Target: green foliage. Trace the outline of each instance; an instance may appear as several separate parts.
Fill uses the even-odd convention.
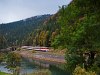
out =
[[[58,17],[58,13],[54,15],[47,19],[43,24],[43,26],[41,26],[41,28],[37,30],[30,34],[28,35],[30,36],[26,39],[25,44],[27,45],[31,45],[38,46],[36,45],[43,46],[53,46],[51,44],[53,43],[55,38],[57,37],[55,36],[58,36],[60,32],[60,26],[57,22]]]
[[[82,68],[79,66],[77,66],[74,71],[73,74],[74,75],[96,75],[96,73],[91,71],[89,72],[88,72],[83,68]]]
[[[12,74],[3,73],[5,72],[0,72],[0,75],[10,75]]]
[[[21,45],[23,40],[23,42],[24,42],[26,38],[27,38],[29,33],[34,32],[38,29],[40,29],[41,26],[43,26],[44,21],[52,15],[42,15],[40,16],[36,16],[29,18],[27,18],[27,19],[14,22],[5,24],[0,24],[0,34],[1,34],[5,37],[7,41],[7,45],[9,46],[16,45]]]
[[[0,63],[4,61],[5,55],[4,53],[0,53]]]
[[[7,67],[11,69],[13,68],[17,68],[15,67],[20,66],[21,58],[21,56],[19,54],[12,52],[8,54],[7,57],[7,61],[6,59],[7,65]]]
[[[82,66],[82,65],[84,62],[86,66],[86,63],[85,62],[89,63],[88,64],[88,66],[84,67],[87,69],[86,67],[88,67],[89,69],[94,66],[92,65],[94,64],[98,61],[100,60],[98,60],[96,61],[94,57],[99,51],[100,53],[100,37],[99,39],[100,35],[100,17],[99,19],[100,15],[100,7],[98,7],[100,2],[100,1],[88,0],[74,0],[67,6],[62,6],[62,7],[59,12],[60,13],[58,23],[59,24],[61,25],[61,28],[59,36],[56,37],[53,43],[53,46],[56,47],[62,46],[63,48],[67,48],[68,50],[68,52],[66,54],[67,68],[71,68],[71,72],[72,71],[75,69],[76,65],[78,65]],[[84,57],[83,54],[85,54],[85,52],[88,52],[88,56]],[[87,61],[85,60],[89,55],[89,57]],[[100,68],[99,64],[97,67]],[[94,71],[96,71],[95,68]],[[96,57],[98,57],[97,55]]]
[[[2,49],[6,47],[6,42],[7,42],[4,36],[0,35],[0,49]]]
[[[18,48],[15,50],[20,51],[21,51],[21,48]]]
[[[81,64],[83,63],[83,58],[80,56],[74,53],[70,54],[67,54],[66,57],[67,62],[66,65],[67,63],[66,67],[68,71],[73,72],[74,68],[75,70],[76,65]],[[80,65],[80,66],[81,66],[82,65]]]

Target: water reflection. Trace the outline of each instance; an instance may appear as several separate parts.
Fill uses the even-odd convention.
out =
[[[43,69],[47,69],[47,68],[39,67],[38,65],[34,64],[34,61],[30,62],[27,60],[23,59],[21,63],[20,70],[20,75],[25,74],[33,73],[34,72],[39,71]],[[68,73],[60,69],[53,66],[50,66],[48,69],[50,72],[51,70],[52,75],[70,75]],[[6,65],[2,64],[0,64],[0,71],[8,73],[13,73],[8,69],[6,67]]]
[[[0,64],[0,71],[2,72],[9,73],[13,73],[8,69],[7,69],[5,64]]]

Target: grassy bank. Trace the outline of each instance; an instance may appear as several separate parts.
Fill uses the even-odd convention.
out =
[[[48,70],[42,70],[40,71],[38,71],[27,75],[51,75],[51,72]]]
[[[0,72],[0,75],[12,75],[7,73],[1,72]]]

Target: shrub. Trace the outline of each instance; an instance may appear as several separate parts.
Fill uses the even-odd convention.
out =
[[[82,68],[79,66],[77,66],[74,71],[73,74],[74,75],[96,75],[96,73],[91,71],[89,72],[88,72],[83,68]]]

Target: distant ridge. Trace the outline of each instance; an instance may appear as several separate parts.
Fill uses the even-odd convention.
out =
[[[34,31],[39,28],[39,27],[43,25],[44,21],[48,19],[51,15],[49,14],[45,14],[47,15],[40,15],[32,17],[18,21],[13,22],[9,23],[0,24],[0,35],[2,35],[6,38],[8,45],[11,44],[9,45],[17,44],[21,44],[23,39],[26,37],[27,37],[27,35],[33,31]]]

